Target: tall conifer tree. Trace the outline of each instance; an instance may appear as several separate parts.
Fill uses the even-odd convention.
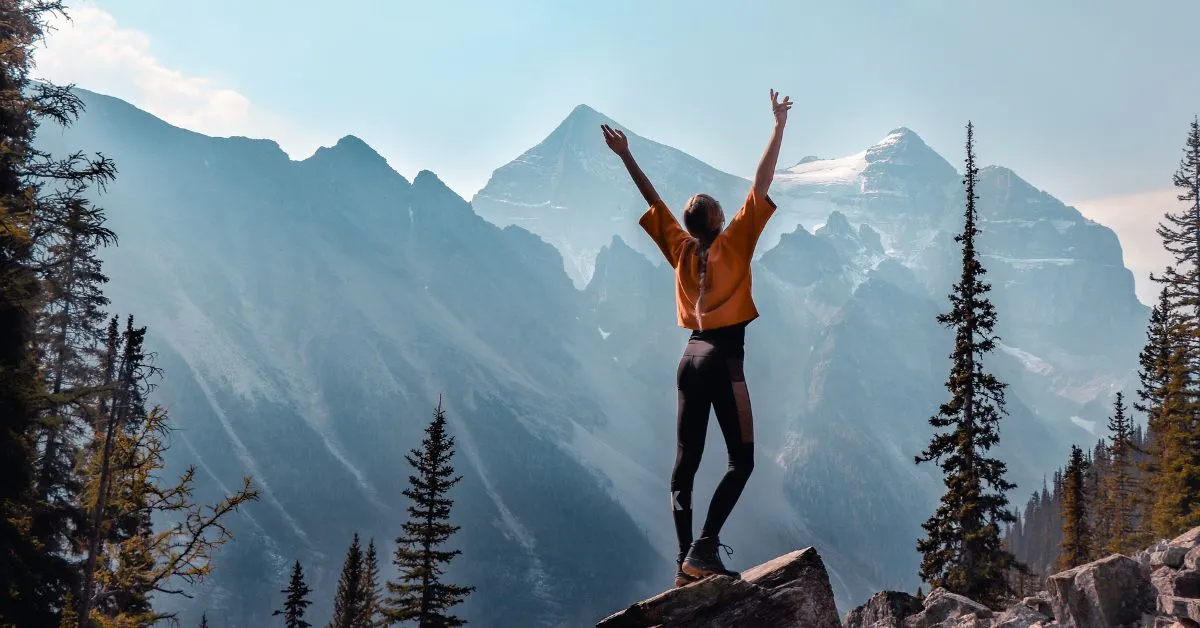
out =
[[[335,596],[333,618],[330,624],[330,628],[358,628],[366,607],[367,595],[364,585],[365,562],[357,531],[345,557]]]
[[[1156,412],[1148,418],[1151,461],[1145,479],[1148,483],[1145,493],[1153,496],[1144,520],[1154,537],[1169,537],[1200,524],[1200,438],[1197,434],[1200,414],[1200,265],[1200,118],[1193,118],[1179,167],[1172,181],[1179,191],[1178,198],[1187,205],[1180,212],[1167,212],[1157,231],[1166,250],[1172,254],[1175,263],[1160,276],[1152,278],[1162,284],[1167,311],[1165,347],[1159,348],[1166,356],[1166,367],[1157,372],[1161,389]]]
[[[1108,522],[1108,537],[1103,549],[1109,553],[1125,553],[1133,548],[1130,544],[1134,530],[1135,509],[1134,504],[1135,480],[1133,473],[1134,437],[1131,420],[1127,417],[1123,393],[1118,392],[1115,399],[1113,413],[1108,422],[1110,434],[1108,443],[1109,471],[1105,477],[1102,498],[1101,517]]]
[[[408,508],[409,519],[403,526],[403,534],[398,537],[393,561],[399,571],[398,582],[389,582],[386,587],[391,595],[386,600],[386,615],[393,621],[412,621],[422,627],[464,626],[465,621],[449,613],[452,607],[462,603],[474,587],[443,583],[444,565],[462,552],[458,550],[447,550],[442,548],[459,527],[449,523],[453,501],[448,495],[449,490],[461,480],[450,463],[454,452],[454,438],[448,433],[446,419],[440,399],[432,421],[426,428],[421,450],[413,449],[406,459],[417,473],[409,477],[410,487],[403,492],[412,502]]]
[[[1088,562],[1091,556],[1091,532],[1088,526],[1085,480],[1087,473],[1087,465],[1083,452],[1079,447],[1072,445],[1071,454],[1063,477],[1062,513],[1062,544],[1056,567],[1062,571]]]
[[[283,609],[274,611],[272,615],[283,615],[286,628],[308,628],[312,625],[303,619],[307,608],[312,602],[307,598],[311,590],[304,580],[302,568],[300,562],[296,559],[288,586],[280,592],[286,596]]]
[[[358,625],[364,628],[374,628],[387,625],[383,615],[382,602],[382,594],[379,579],[379,569],[376,549],[372,538],[368,544],[368,548],[364,559],[363,580],[363,588],[365,599],[361,616]]]
[[[946,383],[950,398],[929,421],[937,430],[928,447],[916,458],[917,463],[935,461],[943,472],[946,491],[936,512],[923,526],[927,535],[916,544],[923,557],[920,573],[922,580],[991,605],[999,602],[1011,590],[1007,575],[1018,564],[1001,540],[1001,526],[1016,519],[1007,508],[1006,492],[1015,486],[1005,479],[1006,465],[1000,460],[986,454],[999,440],[998,422],[1005,412],[1004,399],[1005,385],[983,368],[983,357],[995,348],[996,310],[987,297],[990,286],[983,281],[984,270],[976,244],[977,228],[976,187],[978,172],[974,151],[973,125],[967,125],[964,228],[955,239],[962,247],[962,272],[949,297],[952,310],[937,317],[938,322],[955,330],[955,342],[950,373]]]
[[[61,406],[62,399],[49,395],[37,340],[39,314],[46,305],[45,281],[42,271],[72,203],[81,199],[89,186],[101,186],[116,173],[110,161],[100,155],[90,159],[79,153],[59,159],[35,148],[32,141],[42,123],[70,126],[82,110],[82,102],[65,87],[30,80],[34,48],[41,43],[49,17],[65,14],[62,0],[18,0],[0,3],[0,257],[0,565],[0,624],[55,625],[69,591],[70,572],[64,545],[67,501],[39,490],[38,440],[57,420],[47,409]],[[61,455],[55,458],[55,481],[70,490]]]

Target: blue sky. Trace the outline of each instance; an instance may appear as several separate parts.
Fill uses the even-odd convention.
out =
[[[1178,162],[1188,122],[1200,111],[1195,35],[1200,6],[1196,0],[1076,0],[984,2],[941,0],[677,0],[412,2],[401,0],[208,0],[188,3],[157,0],[74,0],[75,23],[61,27],[38,58],[45,76],[121,97],[177,124],[209,133],[272,137],[298,159],[346,134],[360,135],[406,177],[428,168],[469,199],[494,170],[539,141],[578,103],[587,103],[650,139],[673,145],[721,169],[744,176],[752,172],[770,129],[767,89],[774,87],[795,100],[781,162],[789,164],[808,154],[835,157],[857,152],[899,126],[909,126],[955,164],[960,163],[964,123],[975,120],[981,161],[1009,166],[1032,183],[1069,202],[1162,195]]]

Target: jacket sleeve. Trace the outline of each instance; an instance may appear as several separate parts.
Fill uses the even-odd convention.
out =
[[[673,268],[677,267],[682,254],[685,243],[690,239],[690,235],[682,228],[674,216],[662,201],[658,201],[650,206],[640,219],[639,224],[656,243],[667,260]]]
[[[776,205],[768,195],[758,196],[752,188],[744,204],[730,222],[725,231],[725,237],[730,245],[741,255],[748,259],[752,256],[757,242],[769,219],[776,210]]]

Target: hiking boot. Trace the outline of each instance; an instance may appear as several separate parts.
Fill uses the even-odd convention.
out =
[[[683,571],[682,566],[686,553],[681,551],[678,556],[677,563],[677,570],[675,576],[675,587],[681,587],[699,580]]]
[[[732,550],[715,538],[701,538],[694,541],[681,566],[681,570],[686,574],[696,578],[703,578],[714,574],[727,576],[740,580],[740,573],[726,569],[717,552],[718,547],[725,549],[727,556],[732,556]]]

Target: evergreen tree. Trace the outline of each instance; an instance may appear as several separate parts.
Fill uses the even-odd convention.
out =
[[[200,628],[209,628],[208,625],[207,616],[206,612],[202,614],[202,616],[200,626]]]
[[[213,505],[193,503],[195,468],[188,468],[176,483],[162,479],[169,426],[166,412],[157,406],[147,411],[144,406],[149,387],[146,378],[154,371],[141,351],[146,329],[134,327],[130,316],[123,334],[118,336],[115,316],[110,323],[103,374],[112,392],[105,397],[95,439],[80,464],[83,477],[82,504],[89,514],[83,546],[86,555],[77,615],[101,626],[147,625],[174,615],[155,612],[150,605],[150,593],[177,594],[184,591],[174,583],[192,584],[211,572],[210,556],[233,536],[224,521],[245,502],[258,499],[248,477],[240,491]],[[155,515],[172,522],[164,529],[154,530]]]
[[[978,174],[974,154],[973,125],[967,124],[964,230],[954,239],[962,245],[962,274],[950,295],[951,311],[937,317],[938,322],[956,331],[950,373],[946,385],[951,397],[929,421],[938,430],[925,450],[915,458],[917,463],[935,461],[943,471],[946,490],[934,515],[922,525],[928,535],[918,541],[917,550],[924,556],[919,575],[932,586],[939,586],[987,604],[997,604],[1010,590],[1008,575],[1017,562],[1002,545],[1000,526],[1015,519],[1007,507],[1006,492],[1015,486],[1004,479],[1006,467],[1002,461],[986,454],[999,441],[998,422],[1004,412],[1004,384],[983,368],[982,357],[995,348],[996,311],[986,296],[991,287],[981,279],[985,273],[976,248],[977,216],[975,188]]]
[[[362,625],[360,621],[365,614],[367,603],[367,592],[364,586],[365,562],[360,545],[359,536],[356,531],[345,559],[335,595],[333,621],[329,624],[330,628],[358,628]]]
[[[100,269],[99,249],[115,242],[115,235],[105,225],[104,212],[82,198],[73,198],[85,190],[78,185],[71,188],[71,197],[63,201],[62,215],[48,223],[44,246],[39,247],[38,265],[43,291],[43,308],[38,319],[37,350],[48,397],[42,414],[40,456],[36,485],[39,506],[33,519],[32,532],[45,551],[59,555],[69,553],[68,533],[74,522],[83,518],[77,507],[78,481],[73,471],[79,444],[87,434],[87,409],[96,396],[98,361],[97,349],[104,337],[104,308],[109,302],[101,290],[107,279]]]
[[[1101,518],[1107,521],[1108,533],[1104,550],[1109,553],[1126,553],[1134,548],[1130,544],[1134,529],[1134,493],[1135,489],[1133,473],[1134,435],[1132,423],[1126,415],[1123,393],[1117,392],[1113,413],[1108,422],[1110,437],[1107,449],[1109,458],[1109,473],[1105,476],[1101,514]]]
[[[367,628],[385,627],[386,621],[383,615],[382,602],[382,593],[380,588],[378,563],[376,550],[372,538],[369,542],[366,554],[363,573],[363,589],[365,597],[362,614],[357,625]]]
[[[1088,528],[1086,495],[1084,485],[1087,472],[1087,464],[1083,452],[1079,447],[1072,445],[1070,459],[1064,474],[1062,506],[1063,515],[1062,522],[1063,538],[1059,558],[1056,565],[1058,569],[1065,570],[1088,562],[1091,556],[1091,533]]]
[[[32,146],[40,124],[71,125],[82,110],[82,102],[64,87],[29,80],[34,49],[41,42],[49,17],[65,14],[62,0],[24,0],[0,3],[0,141],[0,565],[0,624],[55,626],[70,589],[70,569],[65,544],[67,519],[63,514],[69,501],[59,497],[70,493],[69,474],[62,473],[64,456],[54,456],[54,478],[68,493],[40,492],[39,438],[60,419],[47,409],[62,408],[65,400],[48,392],[38,342],[39,314],[49,298],[42,273],[71,204],[78,201],[89,186],[101,186],[116,173],[110,161],[100,155],[90,159],[78,153],[59,160]]]
[[[294,564],[290,581],[288,587],[280,592],[286,595],[283,609],[274,611],[273,615],[283,615],[286,628],[308,628],[312,625],[303,619],[307,607],[312,603],[306,598],[311,591],[304,580],[300,562],[296,560]]]
[[[403,526],[403,534],[396,539],[397,546],[393,560],[399,571],[399,582],[389,582],[386,587],[391,595],[385,600],[387,617],[394,622],[413,621],[422,627],[444,627],[465,625],[466,621],[448,613],[452,607],[463,602],[475,587],[443,583],[444,565],[462,552],[441,549],[458,527],[449,523],[453,500],[448,497],[449,490],[461,480],[450,463],[454,452],[454,438],[448,433],[446,420],[440,397],[433,419],[426,429],[421,450],[412,450],[405,458],[417,473],[409,477],[410,487],[403,492],[413,503],[408,507],[409,519]]]
[[[1175,264],[1153,279],[1161,283],[1166,304],[1166,341],[1159,350],[1165,354],[1166,366],[1155,373],[1161,386],[1154,416],[1148,416],[1151,460],[1144,478],[1148,483],[1145,493],[1153,496],[1144,522],[1155,537],[1169,537],[1200,524],[1200,440],[1197,436],[1197,418],[1200,412],[1200,343],[1200,119],[1193,118],[1180,165],[1172,181],[1180,191],[1178,198],[1188,206],[1178,213],[1166,213],[1157,230],[1165,249],[1173,255]]]

